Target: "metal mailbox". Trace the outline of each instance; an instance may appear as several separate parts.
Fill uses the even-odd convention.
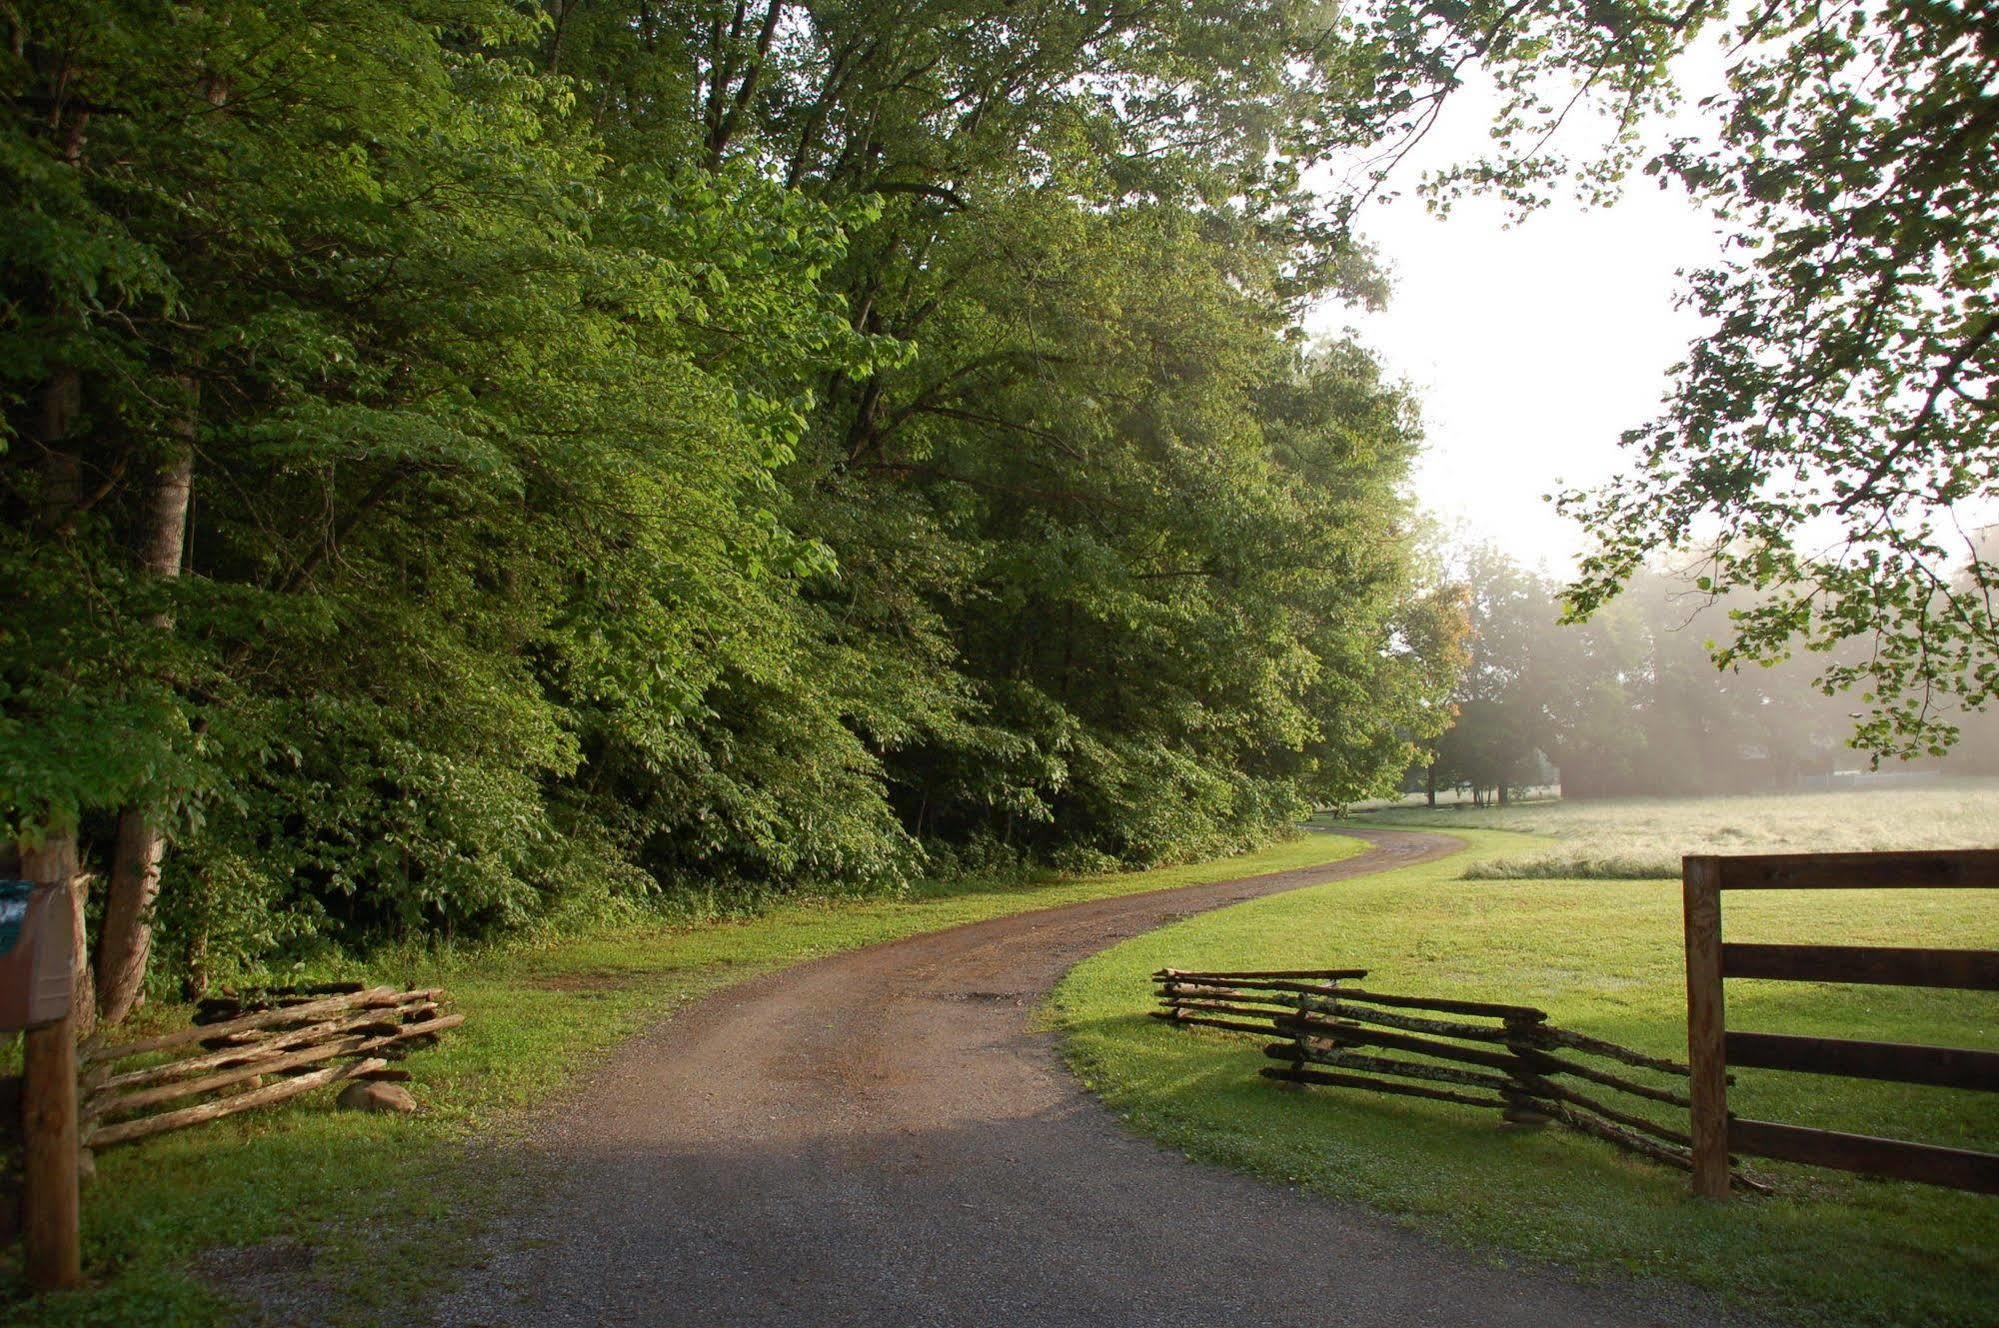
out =
[[[0,879],[0,1031],[15,1031],[55,1022],[69,1014],[72,998],[73,913],[67,893],[59,887]]]

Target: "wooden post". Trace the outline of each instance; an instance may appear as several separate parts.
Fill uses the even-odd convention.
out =
[[[1505,1044],[1516,1059],[1516,1065],[1506,1072],[1510,1085],[1499,1092],[1505,1103],[1501,1119],[1507,1127],[1526,1129],[1542,1129],[1553,1119],[1536,1099],[1533,1087],[1528,1081],[1530,1074],[1531,1034],[1540,1021],[1509,1018],[1504,1020]]]
[[[38,1292],[81,1286],[78,1102],[74,1007],[72,1013],[53,1023],[25,1030],[21,1121],[24,1138],[24,1253],[28,1282]],[[22,852],[23,875],[37,884],[56,886],[65,892],[58,906],[68,914],[77,866],[75,836],[50,836],[40,848]]]
[[[1689,1085],[1694,1193],[1704,1198],[1725,1199],[1729,1190],[1728,1122],[1720,899],[1720,859],[1710,856],[1688,856],[1683,859],[1683,897],[1687,980]]]

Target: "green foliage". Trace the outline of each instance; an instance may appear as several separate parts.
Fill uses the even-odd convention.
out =
[[[1433,760],[1417,776],[1425,789],[1472,788],[1479,803],[1558,778],[1566,798],[1794,789],[1802,776],[1824,777],[1853,760],[1850,706],[1812,685],[1821,660],[1776,660],[1760,668],[1716,667],[1706,630],[1743,617],[1739,606],[1759,602],[1740,590],[1728,598],[1681,575],[1649,569],[1632,574],[1623,596],[1583,623],[1565,621],[1561,590],[1550,578],[1522,569],[1496,549],[1480,546],[1458,556],[1454,571],[1464,585],[1472,634],[1472,659],[1454,694],[1458,712],[1449,729],[1430,744]],[[1989,768],[1991,743],[1980,741],[1945,768],[1961,774]]]
[[[1822,656],[1814,678],[1823,690],[1856,695],[1858,744],[1882,756],[1939,756],[1957,739],[1957,709],[1983,710],[1999,690],[1999,624],[1993,613],[1994,554],[1985,534],[1999,453],[1992,417],[1999,376],[1999,317],[1992,290],[1999,249],[1999,60],[1989,7],[1930,2],[1821,4],[1774,0],[1733,7],[1708,0],[1654,6],[1556,1],[1505,11],[1489,54],[1513,99],[1501,121],[1502,162],[1467,169],[1454,184],[1501,183],[1531,204],[1571,164],[1559,154],[1517,150],[1554,131],[1580,102],[1606,110],[1618,148],[1580,171],[1593,192],[1633,164],[1712,211],[1727,245],[1722,259],[1689,277],[1685,300],[1705,321],[1660,418],[1625,435],[1631,466],[1611,483],[1559,499],[1597,538],[1572,593],[1575,614],[1596,612],[1665,547],[1681,547],[1716,592],[1751,591],[1713,655],[1722,664],[1781,662],[1802,651]],[[1724,52],[1726,82],[1655,151],[1636,134],[1643,115],[1678,98],[1667,60],[1705,35]]]
[[[1823,655],[1812,681],[1858,701],[1857,743],[1880,756],[1940,756],[1956,739],[1962,710],[1984,710],[1999,688],[1990,515],[1999,456],[1992,416],[1999,384],[1999,316],[1992,290],[1999,249],[1999,58],[1989,6],[1928,0],[1753,0],[1472,0],[1444,5],[1377,0],[1347,10],[1341,28],[1370,50],[1383,83],[1339,110],[1379,138],[1374,150],[1351,154],[1355,198],[1397,188],[1392,169],[1430,129],[1453,92],[1474,79],[1496,95],[1489,150],[1422,182],[1439,209],[1472,191],[1497,191],[1524,213],[1549,205],[1565,186],[1594,203],[1613,197],[1636,170],[1713,213],[1723,257],[1688,276],[1683,299],[1704,321],[1659,418],[1625,434],[1630,466],[1606,484],[1557,496],[1596,539],[1569,598],[1576,618],[1599,611],[1666,549],[1744,604],[1711,653],[1724,667]],[[1681,68],[1723,76],[1689,108]]]
[[[1418,594],[1401,534],[1413,411],[1354,345],[1306,345],[1296,319],[1310,298],[1377,299],[1381,283],[1300,177],[1298,163],[1368,132],[1323,108],[1372,87],[1373,55],[1309,3],[1140,7],[516,5],[499,0],[223,0],[198,6],[99,0],[9,8],[0,145],[0,510],[0,800],[9,839],[75,831],[102,872],[123,812],[169,827],[156,978],[196,984],[353,945],[511,929],[679,897],[730,910],[787,893],[897,890],[929,866],[1164,863],[1256,842],[1309,807],[1381,790],[1438,720],[1447,667],[1412,644],[1450,615]],[[191,508],[169,513],[176,460],[193,454]],[[178,576],[146,560],[164,535],[184,536]]]

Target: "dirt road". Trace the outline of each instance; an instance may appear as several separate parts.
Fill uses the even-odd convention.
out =
[[[980,923],[831,957],[721,992],[629,1044],[536,1141],[562,1179],[544,1206],[502,1231],[481,1270],[433,1312],[449,1328],[572,1325],[730,1325],[1147,1328],[1320,1325],[1629,1326],[1686,1321],[1687,1311],[1575,1287],[1549,1275],[1499,1269],[1354,1209],[1193,1163],[1129,1134],[1070,1078],[1031,1016],[1038,1001],[1075,962],[1126,937],[1229,902],[1428,860],[1455,846],[1437,835],[1371,832],[1372,852],[1328,867],[1079,904]]]

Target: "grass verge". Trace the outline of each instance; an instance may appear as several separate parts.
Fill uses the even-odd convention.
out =
[[[558,941],[387,960],[340,975],[408,985],[442,985],[468,1021],[439,1047],[408,1060],[425,1113],[409,1120],[333,1111],[325,1093],[302,1105],[239,1117],[106,1153],[84,1197],[88,1290],[27,1301],[9,1268],[0,1319],[22,1325],[180,1328],[228,1321],[241,1308],[217,1290],[217,1282],[280,1302],[302,1291],[313,1300],[304,1322],[401,1322],[409,1304],[476,1254],[478,1235],[495,1208],[533,1181],[498,1170],[506,1151],[482,1146],[522,1130],[533,1114],[613,1044],[690,1000],[759,974],[826,954],[994,917],[1092,899],[1295,869],[1352,856],[1362,845],[1334,835],[1304,835],[1248,855],[1196,865],[1021,885],[933,885],[896,900],[789,904],[751,919],[685,927],[640,927]],[[185,1010],[149,1013],[150,1025],[185,1021]]]
[[[1674,881],[1460,880],[1466,861],[1520,852],[1538,841],[1496,831],[1456,831],[1470,846],[1457,858],[1244,903],[1143,935],[1084,962],[1059,985],[1050,1007],[1073,1067],[1132,1126],[1198,1158],[1373,1206],[1399,1220],[1479,1250],[1557,1263],[1584,1279],[1663,1278],[1695,1286],[1734,1306],[1817,1324],[1959,1326],[1999,1322],[1999,1200],[1764,1163],[1780,1194],[1713,1205],[1691,1199],[1684,1176],[1565,1132],[1515,1133],[1470,1108],[1330,1089],[1289,1089],[1259,1078],[1261,1042],[1219,1032],[1174,1028],[1149,1018],[1150,972],[1162,966],[1214,969],[1344,965],[1369,967],[1375,989],[1526,1003],[1548,1010],[1559,1024],[1661,1054],[1684,1055],[1684,997],[1678,886]],[[1763,892],[1728,899],[1725,924],[1732,940],[1993,946],[1999,935],[1999,901],[1973,891]],[[1730,982],[1731,1027],[1999,1048],[1999,999],[1983,994]],[[1730,1104],[1743,1114],[1990,1150],[1999,1140],[1999,1106],[1991,1095],[1742,1070]]]

